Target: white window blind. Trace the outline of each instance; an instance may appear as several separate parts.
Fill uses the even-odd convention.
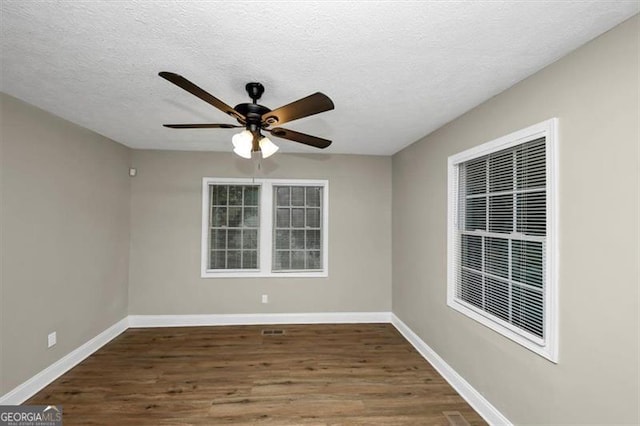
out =
[[[459,183],[460,205],[458,217],[459,246],[457,250],[460,267],[456,287],[456,298],[496,317],[538,338],[544,338],[543,291],[545,237],[546,231],[546,182],[545,138],[536,140],[463,163],[459,167]]]
[[[448,291],[449,305],[517,341],[551,359],[555,358],[555,285],[549,248],[550,216],[549,194],[550,172],[550,139],[554,138],[555,121],[541,124],[477,148],[450,158],[449,286]]]

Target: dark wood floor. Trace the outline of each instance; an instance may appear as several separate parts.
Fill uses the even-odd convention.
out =
[[[353,325],[304,325],[208,327],[130,329],[108,344],[30,399],[27,404],[62,404],[64,425],[216,425],[220,424],[315,425],[450,425],[443,412],[460,412],[471,425],[486,424],[470,407],[390,324],[357,324]],[[285,335],[262,335],[262,329],[282,329]]]

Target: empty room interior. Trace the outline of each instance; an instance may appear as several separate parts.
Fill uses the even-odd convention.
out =
[[[256,425],[639,425],[640,247],[640,3],[636,1],[285,2],[99,1],[51,2],[3,0],[0,6],[0,208],[0,426],[29,411],[68,425]]]

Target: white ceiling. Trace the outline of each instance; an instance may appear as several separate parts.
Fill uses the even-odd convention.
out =
[[[273,137],[285,152],[319,152],[391,155],[640,11],[639,1],[450,1],[395,2],[331,1],[322,2],[106,1],[51,1],[1,0],[1,81],[0,90],[133,148],[229,151],[233,129],[179,130],[162,128],[161,123],[204,122],[232,123],[230,117],[156,75],[162,70],[180,74],[231,105],[249,101],[243,85],[250,81],[260,81],[267,87],[260,103],[273,109],[319,90],[333,99],[336,110],[288,123],[283,127],[333,140],[333,145],[324,152]]]

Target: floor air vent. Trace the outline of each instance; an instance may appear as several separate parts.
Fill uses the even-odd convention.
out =
[[[456,411],[446,411],[448,412],[443,412],[448,421],[450,426],[471,426],[468,422],[460,412]]]
[[[263,329],[261,333],[263,335],[284,335],[285,333],[286,332],[282,329]]]

